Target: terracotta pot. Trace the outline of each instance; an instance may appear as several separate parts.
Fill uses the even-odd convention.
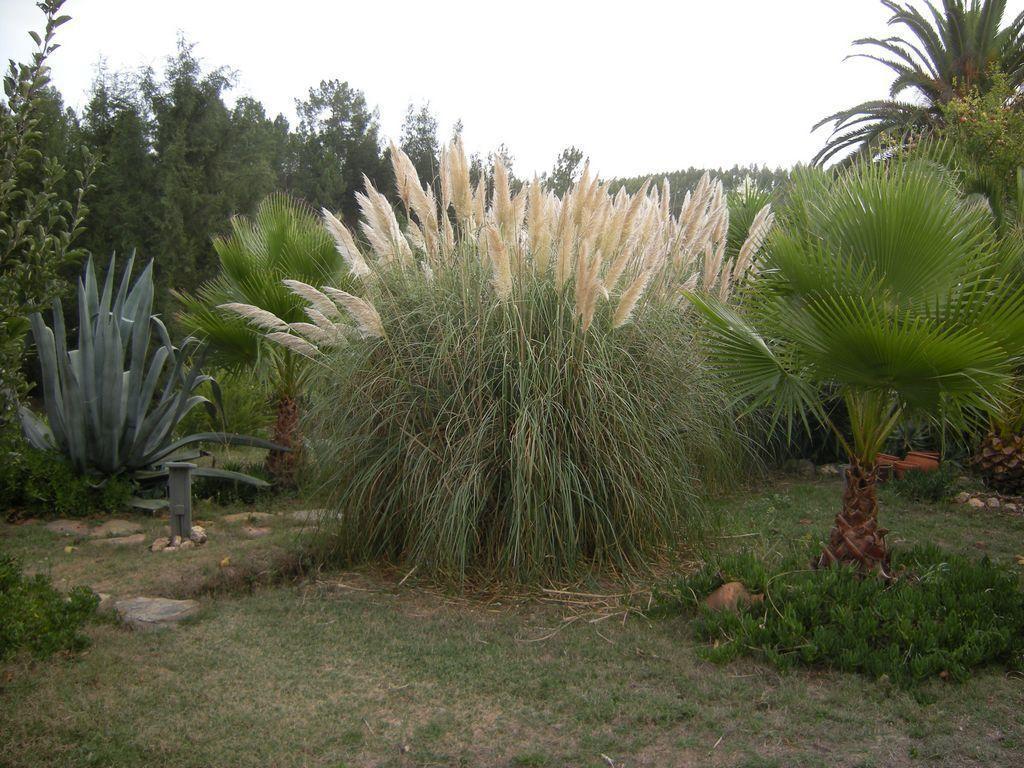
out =
[[[883,453],[876,454],[876,465],[881,466],[892,465],[901,460],[898,456],[891,455]]]
[[[906,473],[916,471],[924,471],[921,465],[913,462],[900,460],[892,464],[896,479],[903,479]]]
[[[908,453],[904,461],[910,463],[916,464],[921,470],[926,472],[938,470],[939,465],[939,455],[932,452],[923,452],[913,451]]]

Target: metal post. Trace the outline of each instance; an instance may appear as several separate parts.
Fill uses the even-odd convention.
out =
[[[168,484],[170,520],[170,535],[172,542],[177,535],[182,541],[188,538],[192,530],[191,511],[191,472],[197,465],[185,462],[170,462],[166,465],[169,471]]]

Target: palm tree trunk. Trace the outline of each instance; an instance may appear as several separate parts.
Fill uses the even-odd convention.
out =
[[[838,563],[855,565],[864,573],[876,572],[886,578],[890,578],[889,553],[884,538],[888,531],[878,526],[878,505],[876,492],[877,470],[874,466],[863,467],[855,457],[846,471],[846,482],[843,494],[843,504],[841,512],[836,516],[829,540],[817,563],[817,567],[827,567]]]
[[[290,449],[289,451],[271,451],[266,460],[267,470],[279,485],[290,488],[295,486],[297,470],[302,460],[302,442],[299,430],[299,409],[297,400],[288,394],[280,393],[277,396],[275,422],[273,428],[273,441]]]

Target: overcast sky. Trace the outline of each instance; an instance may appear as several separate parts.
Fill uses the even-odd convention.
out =
[[[842,61],[855,37],[887,34],[887,13],[878,0],[707,0],[588,2],[567,0],[368,2],[285,0],[68,0],[65,10],[74,19],[60,30],[61,49],[52,58],[54,79],[70,106],[81,107],[101,56],[111,69],[161,66],[181,31],[192,42],[206,67],[226,65],[238,72],[238,86],[231,95],[248,94],[262,101],[269,113],[294,117],[294,100],[322,79],[340,78],[359,88],[379,111],[383,133],[397,138],[407,104],[428,101],[440,120],[442,138],[448,137],[454,120],[462,118],[467,148],[483,153],[503,142],[511,149],[520,176],[549,169],[562,146],[581,146],[602,176],[631,175],[688,167],[759,163],[786,166],[809,159],[825,140],[828,131],[809,132],[820,117],[865,99],[885,97],[890,78],[883,66],[864,60]],[[32,0],[0,0],[0,49],[4,58],[23,59],[32,47],[26,31],[39,28],[41,16]],[[1019,13],[1024,0],[1010,0],[1009,13]]]

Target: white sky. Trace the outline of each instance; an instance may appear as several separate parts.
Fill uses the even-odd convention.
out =
[[[809,128],[826,114],[870,98],[886,97],[890,71],[867,60],[842,61],[855,37],[887,35],[887,13],[878,0],[633,0],[613,2],[565,0],[370,2],[291,0],[68,0],[65,11],[74,18],[59,31],[62,48],[51,59],[55,83],[71,106],[81,107],[101,55],[112,69],[162,64],[174,50],[179,29],[194,43],[205,67],[226,65],[240,74],[234,95],[249,94],[262,101],[271,117],[281,111],[293,122],[294,100],[322,79],[346,79],[378,107],[384,134],[396,138],[408,103],[428,101],[440,120],[441,139],[448,138],[453,121],[462,118],[467,148],[483,153],[503,142],[511,149],[520,176],[549,169],[561,148],[573,143],[588,153],[595,169],[606,176],[754,163],[786,166],[809,159],[828,136],[825,129],[812,135]],[[31,0],[0,0],[0,55],[24,60],[32,46],[26,30],[40,28],[41,15]],[[1008,19],[1024,8],[1024,0],[1009,0]]]

